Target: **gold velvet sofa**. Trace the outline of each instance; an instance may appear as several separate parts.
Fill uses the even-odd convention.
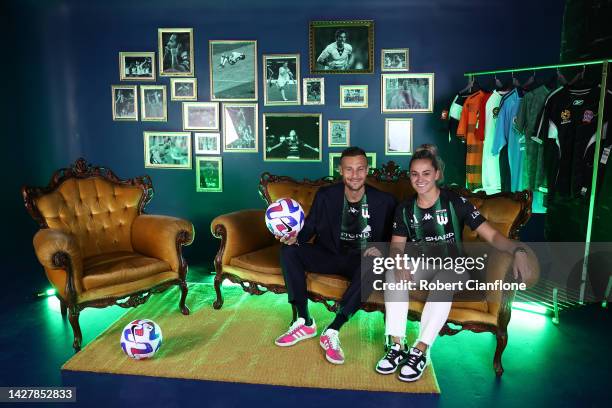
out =
[[[190,222],[173,217],[144,214],[144,208],[153,196],[153,186],[148,175],[123,181],[107,168],[91,166],[81,157],[71,167],[60,169],[54,173],[47,187],[22,187],[22,194],[27,210],[41,228],[34,236],[33,242],[36,255],[59,298],[63,317],[68,312],[74,335],[73,348],[80,351],[82,336],[79,321],[80,311],[87,307],[104,307],[116,304],[123,307],[135,307],[145,302],[152,293],[160,292],[175,284],[181,288],[179,307],[184,315],[190,314],[185,302],[188,290],[186,283],[187,265],[182,255],[182,246],[191,245],[195,230]]]
[[[259,295],[267,292],[282,293],[286,291],[279,260],[280,245],[267,229],[264,220],[265,208],[244,210],[218,216],[212,221],[211,228],[213,235],[222,240],[215,260],[216,276],[214,282],[217,298],[213,305],[216,310],[223,306],[222,282],[226,279],[239,284],[249,293]],[[481,300],[454,302],[447,323],[441,331],[440,335],[453,335],[465,329],[475,332],[490,332],[496,335],[497,345],[493,360],[495,373],[499,376],[503,373],[501,358],[508,340],[507,327],[510,317],[514,291],[481,293]],[[532,193],[528,191],[517,193],[500,193],[488,196],[484,193],[474,193],[461,189],[456,189],[473,203],[494,227],[511,239],[518,239],[519,230],[528,220],[531,214]],[[267,204],[279,198],[290,197],[300,202],[305,212],[309,211],[318,187],[334,182],[329,178],[298,181],[291,178],[264,173],[261,177],[259,191]],[[331,312],[337,310],[338,302],[348,285],[347,279],[339,275],[321,275],[314,271],[307,273],[307,284],[310,300],[323,303]],[[413,194],[408,173],[390,161],[368,177],[367,183],[394,195],[399,202]],[[490,256],[486,272],[487,280],[499,279],[512,280],[512,256],[489,247]],[[380,294],[375,294],[361,307],[366,311],[384,311],[384,302]],[[424,305],[423,300],[412,300],[410,304],[409,319],[418,320]],[[537,273],[526,286],[534,285],[539,276],[539,266],[533,252],[528,250],[532,269]],[[478,242],[478,236],[466,226],[464,232],[464,242]],[[422,292],[416,299],[424,299]],[[459,327],[453,329],[448,323]]]

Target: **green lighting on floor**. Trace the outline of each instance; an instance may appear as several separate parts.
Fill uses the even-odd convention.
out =
[[[548,309],[545,307],[536,303],[516,302],[514,302],[512,307],[515,309],[533,313],[537,314],[546,315],[548,314]]]
[[[56,294],[56,290],[52,288],[53,289],[47,289],[45,293],[46,293],[47,296],[52,296]]]

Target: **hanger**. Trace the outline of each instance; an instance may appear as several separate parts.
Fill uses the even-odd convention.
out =
[[[480,87],[477,81],[475,80],[474,75],[470,75],[468,78],[468,82],[466,86],[461,90],[458,92],[460,95],[466,93],[470,94],[476,92],[480,90]]]
[[[531,87],[531,85],[535,83],[536,81],[536,71],[534,70],[532,74],[527,80],[521,87],[521,88],[525,90]]]
[[[519,80],[514,76],[514,72],[511,72],[512,83],[512,87],[517,88],[521,86]]]
[[[556,71],[557,73],[556,80],[563,86],[567,85],[568,83],[567,79],[565,77],[561,72],[559,68],[557,67]]]

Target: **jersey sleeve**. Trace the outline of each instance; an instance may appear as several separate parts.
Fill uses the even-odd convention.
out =
[[[398,205],[395,211],[395,213],[392,228],[392,235],[404,237],[409,237],[408,225],[405,224],[407,220],[405,216],[406,205],[403,203]]]
[[[457,216],[462,220],[464,224],[469,226],[473,230],[477,229],[480,225],[486,221],[484,217],[476,207],[468,200],[465,197],[459,196],[457,200],[454,200],[455,207],[457,211]]]
[[[317,59],[318,60],[325,60],[329,57],[330,53],[330,46],[328,45],[321,53]]]

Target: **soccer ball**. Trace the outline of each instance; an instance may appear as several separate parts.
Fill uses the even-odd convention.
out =
[[[122,348],[126,355],[136,360],[145,359],[152,357],[162,345],[162,332],[160,328],[154,321],[146,319],[140,319],[133,321],[126,325],[121,334],[120,343]]]
[[[270,232],[276,236],[280,237],[287,236],[294,236],[300,231],[304,224],[304,220],[305,216],[302,208],[298,202],[289,198],[283,198],[277,200],[269,205],[265,213],[265,219],[266,225]]]

